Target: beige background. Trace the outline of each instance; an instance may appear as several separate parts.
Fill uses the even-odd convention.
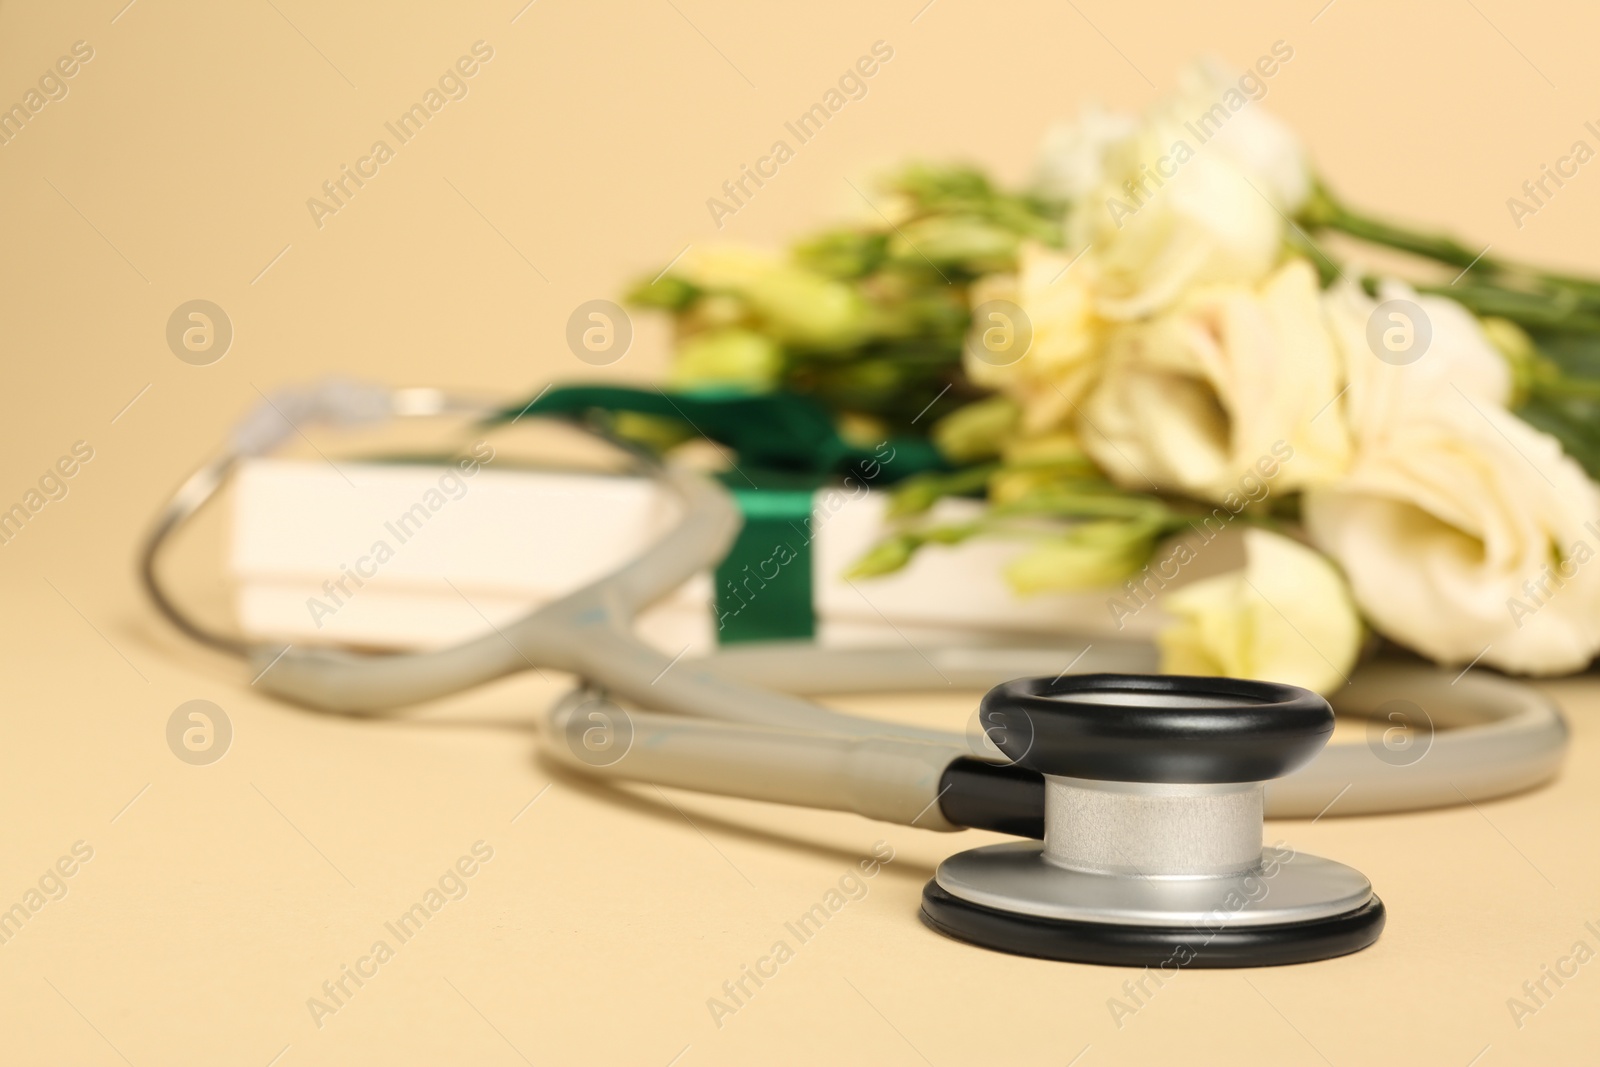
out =
[[[265,388],[333,371],[520,393],[553,378],[648,378],[663,366],[661,324],[642,321],[630,356],[599,372],[568,355],[562,333],[570,310],[715,237],[772,242],[862,204],[846,183],[905,156],[970,156],[1020,178],[1042,129],[1088,96],[1139,107],[1201,50],[1245,64],[1283,38],[1297,50],[1266,102],[1302,130],[1327,177],[1353,200],[1448,227],[1503,254],[1599,270],[1600,172],[1584,172],[1518,231],[1504,201],[1600,117],[1593,6],[1492,0],[1174,3],[975,4],[956,0],[769,5],[663,0],[614,5],[486,0],[441,4],[37,0],[0,6],[0,104],[16,100],[77,40],[96,55],[0,155],[7,223],[0,273],[6,387],[0,391],[0,501],[9,506],[78,439],[96,456],[0,555],[5,716],[0,754],[0,905],[11,903],[79,839],[95,855],[0,953],[0,1058],[9,1063],[805,1063],[1587,1063],[1598,1056],[1600,964],[1590,964],[1519,1031],[1505,1002],[1600,919],[1594,816],[1600,803],[1600,690],[1589,680],[1548,686],[1573,716],[1575,742],[1565,778],[1538,794],[1456,811],[1272,826],[1297,847],[1349,861],[1372,877],[1392,916],[1376,948],[1344,960],[1287,969],[1182,974],[1119,1030],[1106,1009],[1128,972],[1007,958],[941,940],[916,922],[918,891],[940,857],[977,841],[872,824],[853,817],[645,790],[615,794],[560,775],[536,758],[525,724],[553,687],[521,678],[441,704],[402,727],[330,721],[263,699],[237,665],[188,646],[155,619],[131,581],[135,538],[173,484]],[[880,38],[896,51],[869,88],[717,234],[704,202]],[[737,1015],[714,1027],[705,1002],[881,837],[898,858]],[[305,1003],[478,839],[495,848],[464,900],[450,905],[319,1030]],[[480,38],[495,55],[441,114],[319,231],[304,204]],[[222,304],[237,329],[231,352],[209,368],[180,363],[163,341],[171,310],[197,296]],[[174,707],[197,697],[225,706],[237,731],[231,752],[213,767],[180,764],[162,733]],[[963,696],[861,705],[959,724],[972,704]],[[184,565],[194,575],[217,575],[216,545],[199,538]]]

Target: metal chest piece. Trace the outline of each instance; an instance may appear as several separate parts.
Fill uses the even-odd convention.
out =
[[[923,921],[951,937],[1000,951],[1077,962],[1171,968],[1255,966],[1306,962],[1355,952],[1375,942],[1384,925],[1384,907],[1363,874],[1342,864],[1282,847],[1263,847],[1263,785],[1309,762],[1333,732],[1333,711],[1322,697],[1294,686],[1221,678],[1101,674],[1011,681],[985,695],[980,712],[987,734],[1013,763],[1045,775],[1045,840],[979,847],[947,858],[923,891]]]

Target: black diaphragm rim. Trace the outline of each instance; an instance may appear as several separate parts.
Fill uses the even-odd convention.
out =
[[[1051,919],[1000,910],[958,898],[930,879],[923,891],[921,917],[926,925],[950,938],[992,950],[1036,958],[1091,964],[1159,968],[1163,973],[1188,968],[1231,968],[1285,965],[1325,960],[1365,949],[1377,940],[1385,925],[1385,908],[1376,894],[1360,908],[1329,918],[1259,926],[1235,926],[1210,929],[1200,926],[1143,926]]]

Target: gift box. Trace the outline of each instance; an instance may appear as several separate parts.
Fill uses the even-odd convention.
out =
[[[669,528],[677,512],[673,498],[647,477],[482,466],[468,476],[454,466],[257,459],[242,465],[233,499],[230,561],[239,624],[251,638],[392,648],[439,648],[500,626],[621,566]],[[711,651],[717,644],[759,639],[807,638],[839,646],[1049,641],[1054,635],[1096,633],[1148,638],[1158,626],[1158,610],[1113,613],[1115,591],[1018,597],[1000,575],[1024,544],[986,538],[927,549],[894,575],[847,579],[848,568],[886,535],[886,493],[859,481],[816,488],[735,491],[746,525],[718,571],[698,576],[640,616],[637,629],[646,640],[670,653]],[[935,517],[958,523],[976,513],[978,502],[949,498],[936,505]]]

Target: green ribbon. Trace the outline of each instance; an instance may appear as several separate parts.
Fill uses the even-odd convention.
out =
[[[624,411],[674,420],[735,453],[734,469],[722,477],[745,519],[730,551],[714,572],[718,643],[812,638],[815,633],[811,520],[814,490],[845,477],[871,485],[886,485],[945,465],[933,445],[923,438],[891,438],[868,448],[845,441],[828,410],[814,400],[793,394],[679,393],[616,386],[574,385],[551,387],[525,404],[508,407],[488,421],[505,423],[529,415],[595,420]]]
[[[804,489],[756,489],[728,486],[745,520],[730,550],[715,572],[715,603],[718,643],[813,638],[816,626],[813,598],[813,561],[810,532],[813,493]]]

